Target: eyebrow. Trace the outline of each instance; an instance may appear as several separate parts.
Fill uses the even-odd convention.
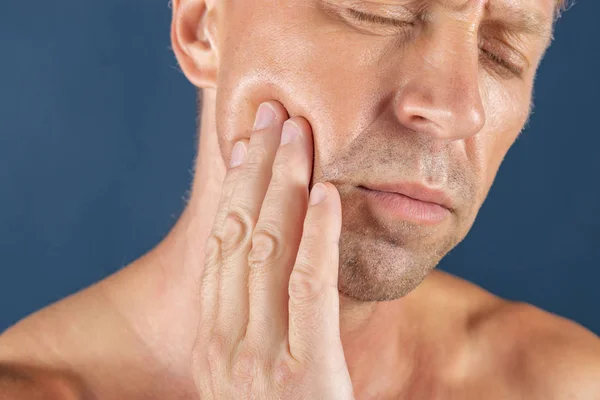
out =
[[[553,22],[541,12],[537,10],[517,5],[511,4],[505,0],[490,0],[486,6],[486,11],[487,17],[492,24],[501,26],[508,31],[534,36],[549,42],[553,39]],[[426,8],[425,3],[432,0],[411,0],[402,7],[412,10],[420,10]],[[385,17],[376,17],[378,19],[371,21],[385,25],[398,25],[393,18]],[[351,14],[355,17],[362,18],[368,18],[368,14],[362,12],[357,10],[351,10]],[[437,0],[444,2],[446,0]]]
[[[528,9],[501,1],[490,1],[487,6],[488,13],[492,16],[492,20],[506,26],[509,30],[523,33],[547,39],[551,39],[552,35],[552,23],[545,15],[538,11]]]

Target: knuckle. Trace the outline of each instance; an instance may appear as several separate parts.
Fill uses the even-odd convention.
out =
[[[331,223],[326,218],[312,218],[304,223],[302,239],[303,243],[310,248],[319,248],[323,249],[328,248],[331,246],[339,246],[341,234],[336,234],[334,229],[330,228]]]
[[[247,155],[245,164],[250,167],[254,167],[261,166],[268,158],[268,152],[266,148],[262,146],[255,146],[250,148]]]
[[[310,370],[307,366],[309,365],[300,362],[288,353],[287,355],[283,355],[274,360],[272,371],[272,378],[271,383],[279,398],[292,399],[300,399],[304,398],[303,393],[307,383],[309,381],[308,374]]]
[[[312,218],[309,220],[305,220],[303,231],[303,237],[309,240],[312,240],[318,243],[326,236],[327,228],[328,221],[324,218]]]
[[[229,168],[226,172],[222,185],[222,193],[226,193],[235,187],[235,185],[239,177],[244,173],[242,168]]]
[[[213,231],[207,239],[205,247],[205,260],[208,265],[216,263],[219,260],[221,252],[221,241],[214,231]]]
[[[290,180],[288,171],[290,167],[288,166],[286,167],[275,164],[273,166],[271,177],[271,186],[280,187],[284,183],[286,183]]]
[[[287,151],[284,151],[288,149],[281,148],[276,155],[273,165],[273,172],[279,171],[283,171],[288,170],[291,164],[297,161],[296,153]]]
[[[246,216],[250,214],[240,208],[240,209],[228,213],[228,214],[225,220],[222,236],[222,245],[223,253],[227,255],[240,248],[240,246],[248,236],[248,232],[250,232],[252,224],[251,219]]]
[[[258,352],[254,348],[244,345],[235,356],[232,362],[231,375],[232,385],[234,388],[236,393],[242,393],[246,395],[257,392],[255,391],[264,385],[264,378],[266,377],[264,363],[261,359]]]
[[[247,347],[240,350],[233,361],[232,366],[232,375],[235,381],[245,381],[255,376],[259,361],[257,353]]]
[[[299,300],[313,300],[321,296],[325,289],[324,284],[309,272],[312,267],[304,266],[297,264],[291,274],[290,277],[288,289],[288,293],[290,297],[290,301]]]
[[[258,267],[277,258],[281,241],[278,235],[272,233],[265,230],[258,231],[255,231],[252,238],[252,247],[248,256],[249,268]]]
[[[295,393],[303,378],[303,373],[301,369],[294,365],[286,358],[281,357],[274,361],[272,369],[272,379],[276,392],[282,394],[282,398],[289,398],[288,395]]]
[[[279,182],[283,181],[284,182],[289,181],[291,176],[292,177],[296,176],[303,171],[301,168],[304,164],[302,155],[296,151],[288,151],[291,149],[282,149],[277,154],[274,161],[272,169],[272,181]],[[307,167],[305,171],[308,171]]]

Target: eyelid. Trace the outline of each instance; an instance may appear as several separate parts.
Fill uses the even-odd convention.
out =
[[[531,66],[526,57],[509,45],[501,41],[496,40],[482,39],[479,45],[480,48],[485,48],[486,51],[495,55],[499,58],[503,60],[515,70],[518,70],[522,73]],[[496,43],[500,41],[500,44]]]
[[[495,68],[497,73],[499,73],[502,77],[511,78],[517,77],[522,78],[524,71],[522,68],[513,65],[500,56],[484,48],[480,48],[481,57],[485,58],[483,62],[491,63],[494,65],[491,67]],[[497,70],[499,69],[503,70],[500,72]]]
[[[527,53],[528,43],[522,36],[514,32],[508,31],[500,27],[493,27],[488,24],[481,27],[479,34],[480,40],[484,40],[488,45],[492,47],[494,52],[507,53],[510,59],[515,61],[515,63],[524,66],[524,69],[529,68],[532,66],[529,58],[525,54]]]
[[[501,41],[502,45],[493,44],[490,40],[480,39],[480,43],[479,47],[487,61],[495,64],[497,68],[503,68],[506,74],[500,74],[504,76],[508,73],[514,77],[521,78],[526,69],[530,66],[529,61],[519,52],[513,49],[512,47]],[[344,13],[355,20],[398,28],[405,28],[414,24],[415,18],[406,18],[409,20],[398,19],[362,11],[352,8],[346,8]],[[504,50],[501,48],[508,48],[511,50]],[[512,62],[516,58],[519,62]],[[511,54],[506,55],[507,52]]]
[[[360,21],[369,22],[377,24],[390,26],[397,27],[403,27],[414,24],[414,20],[410,18],[406,18],[402,19],[398,18],[394,18],[390,16],[384,16],[380,15],[357,10],[353,8],[347,8],[346,10],[349,15],[355,19]]]

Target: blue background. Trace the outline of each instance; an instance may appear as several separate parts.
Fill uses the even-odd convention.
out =
[[[182,211],[195,154],[195,91],[179,71],[169,44],[170,11],[166,0],[40,1],[0,1],[0,331],[33,311],[93,283],[136,259],[163,238]],[[444,260],[440,267],[477,283],[503,297],[523,300],[577,321],[600,334],[600,215],[599,211],[600,133],[596,124],[599,115],[600,31],[600,2],[582,0],[559,21],[555,41],[542,64],[535,93],[536,107],[530,125],[509,153],[480,216],[468,238]]]

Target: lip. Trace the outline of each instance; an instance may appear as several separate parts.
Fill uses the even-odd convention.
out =
[[[381,184],[373,184],[363,185],[360,187],[371,190],[382,192],[395,193],[423,202],[436,204],[452,211],[453,205],[450,197],[445,191],[428,188],[420,183],[383,183]]]
[[[365,193],[371,206],[375,208],[376,211],[396,219],[406,220],[425,225],[434,225],[439,223],[446,219],[451,212],[453,206],[450,197],[445,192],[428,188],[421,184],[415,183],[403,183],[399,184],[374,184],[362,185],[357,188]]]

